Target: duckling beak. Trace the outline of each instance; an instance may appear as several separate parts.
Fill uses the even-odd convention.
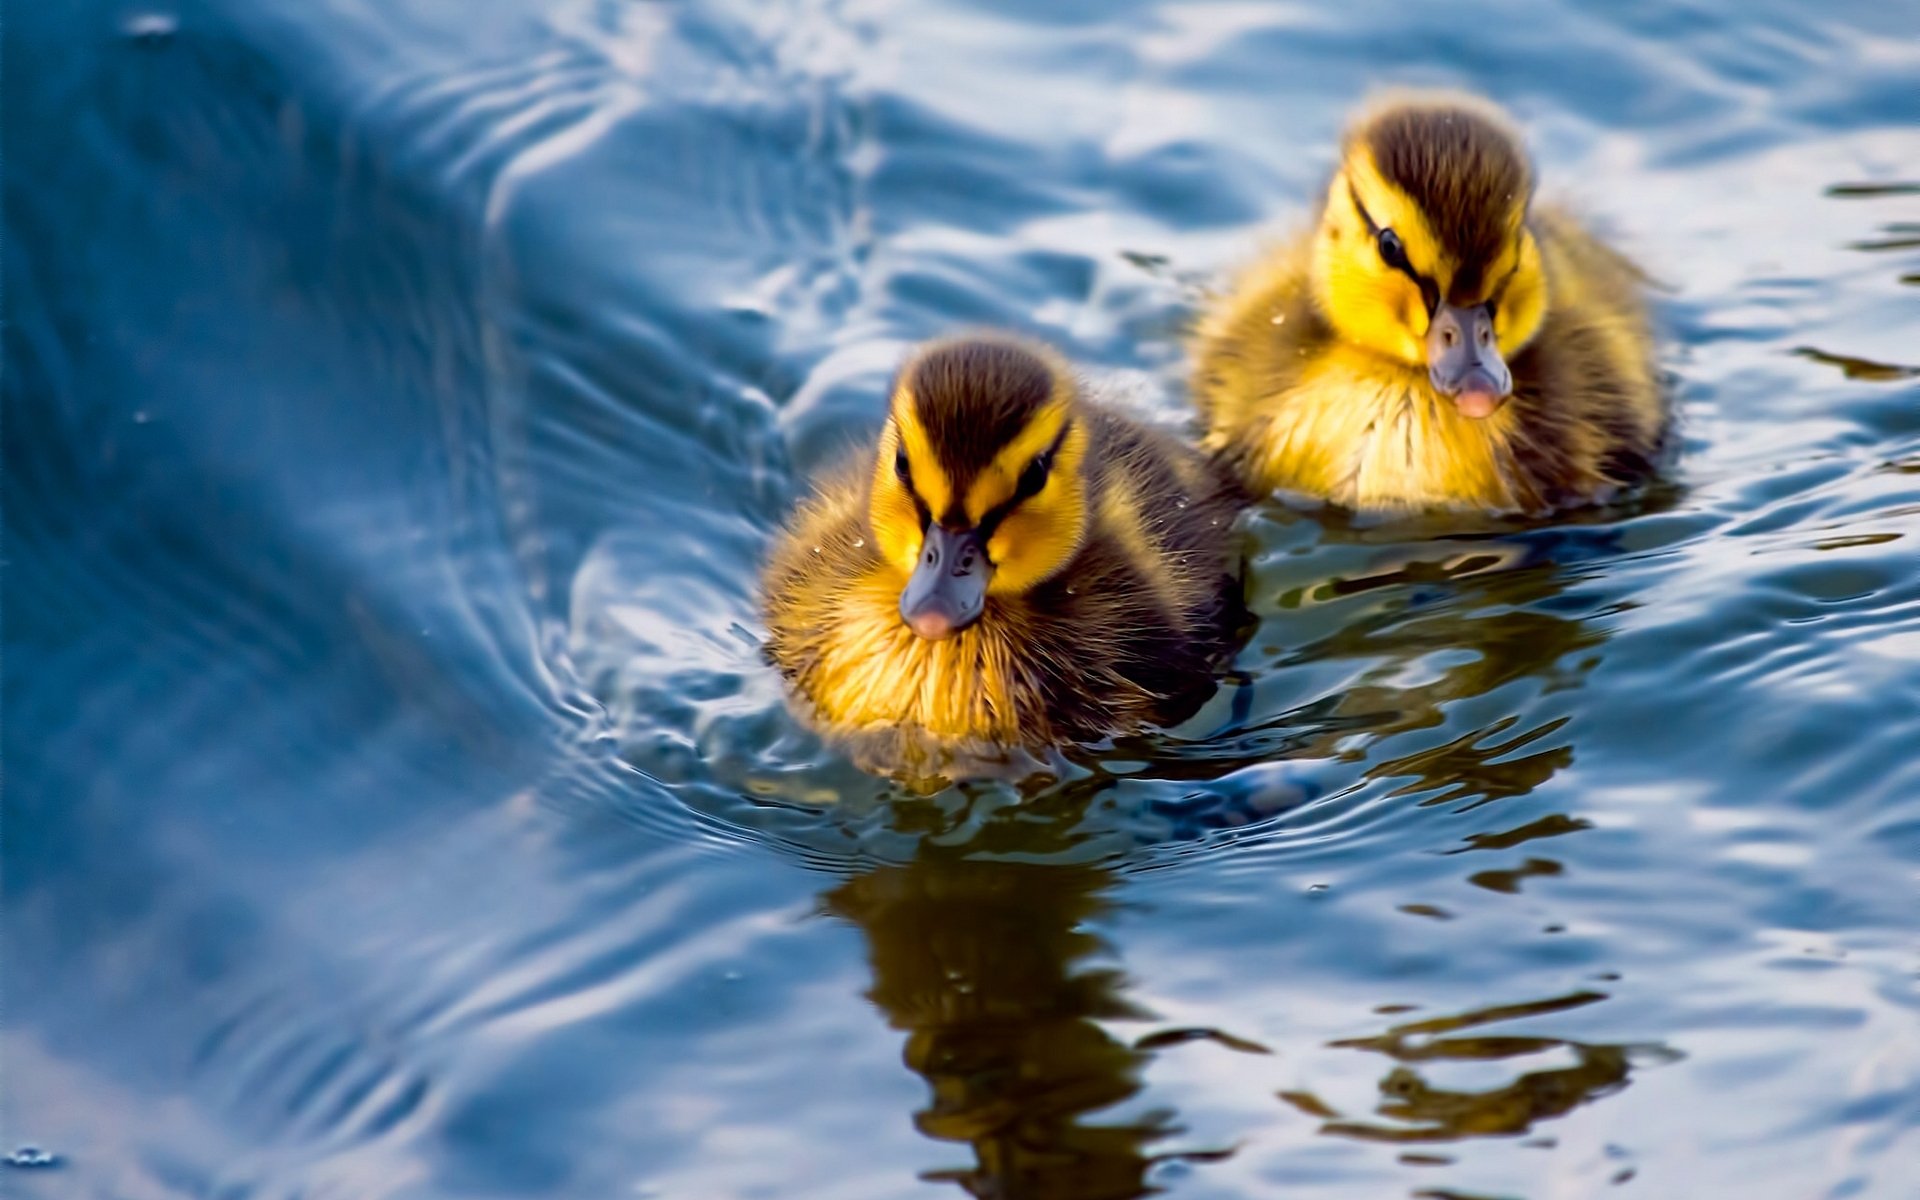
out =
[[[1442,302],[1431,321],[1426,344],[1430,378],[1435,389],[1454,400],[1460,414],[1479,420],[1493,414],[1512,392],[1512,376],[1499,351],[1490,308],[1483,304],[1466,309]]]
[[[935,641],[949,637],[977,621],[983,612],[987,585],[994,570],[977,530],[950,531],[934,521],[927,526],[917,564],[901,595],[899,608],[902,619],[917,636]]]

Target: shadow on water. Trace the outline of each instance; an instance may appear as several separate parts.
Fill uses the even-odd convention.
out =
[[[824,893],[826,910],[857,925],[867,941],[873,981],[867,995],[894,1028],[906,1034],[903,1062],[926,1081],[930,1099],[914,1116],[914,1126],[929,1139],[971,1147],[973,1166],[928,1172],[922,1178],[953,1183],[982,1199],[1124,1200],[1154,1192],[1147,1176],[1163,1160],[1205,1161],[1226,1157],[1231,1151],[1156,1153],[1153,1147],[1182,1132],[1173,1113],[1161,1109],[1095,1118],[1139,1095],[1143,1073],[1157,1048],[1202,1036],[1257,1054],[1265,1049],[1214,1031],[1180,1029],[1126,1043],[1104,1023],[1147,1019],[1151,1014],[1127,999],[1127,976],[1111,962],[1114,948],[1088,926],[1110,911],[1114,876],[1098,866],[981,860],[931,847],[911,863],[874,869]]]

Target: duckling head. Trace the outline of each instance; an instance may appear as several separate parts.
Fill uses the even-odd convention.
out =
[[[900,574],[900,618],[916,635],[933,641],[951,636],[982,618],[990,597],[1015,597],[1050,579],[1065,567],[1083,541],[1088,527],[1087,490],[1082,468],[1089,442],[1075,384],[1065,364],[1048,349],[1010,338],[987,334],[936,342],[917,351],[897,375],[871,481],[870,520],[879,554]]]
[[[1531,165],[1519,136],[1499,110],[1470,96],[1402,93],[1366,111],[1349,130],[1313,244],[1312,281],[1317,302],[1341,338],[1413,367],[1425,367],[1435,391],[1453,399],[1460,413],[1473,419],[1492,415],[1511,393],[1512,377],[1506,362],[1538,332],[1546,305],[1546,282],[1538,246],[1526,222],[1533,186]]]

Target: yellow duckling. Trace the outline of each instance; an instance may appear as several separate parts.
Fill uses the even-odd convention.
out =
[[[905,736],[911,745],[1041,748],[1184,720],[1212,690],[1212,672],[1231,650],[1239,610],[1235,485],[1194,450],[1084,397],[1065,364],[1044,347],[994,334],[936,342],[913,353],[897,377],[874,457],[825,482],[776,544],[763,578],[768,653],[827,732]]]
[[[1669,422],[1637,270],[1559,211],[1531,208],[1533,172],[1519,135],[1500,111],[1476,98],[1447,94],[1401,94],[1366,110],[1350,128],[1315,231],[1286,244],[1251,270],[1199,324],[1193,391],[1209,425],[1207,442],[1256,493],[1281,488],[1367,511],[1441,508],[1536,512],[1604,499],[1656,470]]]

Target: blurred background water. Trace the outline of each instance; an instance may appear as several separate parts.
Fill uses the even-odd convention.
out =
[[[1320,4],[529,0],[66,2],[7,9],[5,159],[4,1194],[28,1197],[1228,1197],[1911,1196],[1920,1151],[1920,47],[1920,9],[1881,2]],[[1529,129],[1548,193],[1572,201],[1656,275],[1686,451],[1673,480],[1630,506],[1544,525],[1378,526],[1266,507],[1249,520],[1256,633],[1217,702],[1182,730],[1076,755],[1051,778],[917,794],[857,772],[793,723],[758,652],[754,568],[807,476],[875,426],[888,373],[907,344],[964,322],[1009,325],[1059,341],[1111,395],[1176,428],[1185,418],[1179,335],[1205,286],[1311,208],[1347,107],[1374,85],[1472,86],[1510,106]]]

